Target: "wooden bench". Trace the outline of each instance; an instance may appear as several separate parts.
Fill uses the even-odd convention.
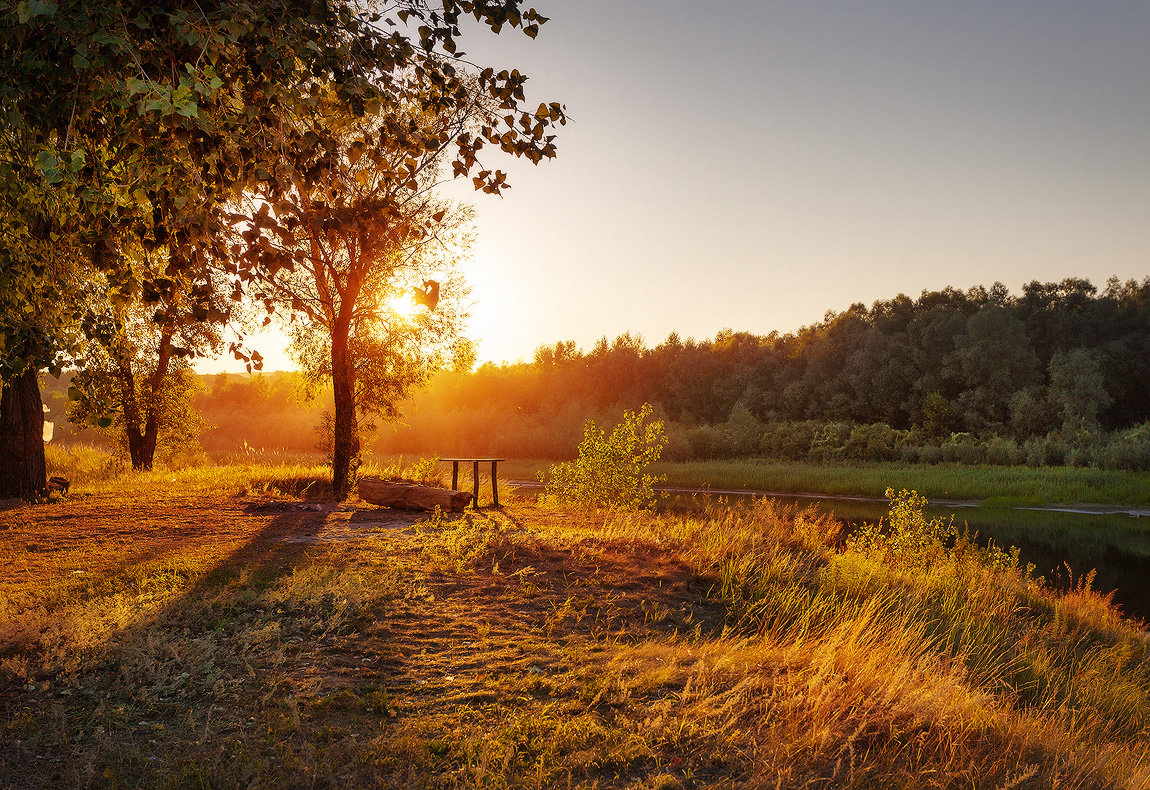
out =
[[[506,460],[505,458],[443,458],[439,461],[452,463],[452,490],[458,490],[459,463],[471,463],[473,478],[473,506],[478,508],[479,484],[479,467],[481,463],[491,463],[491,477],[493,500],[493,506],[499,507],[497,480],[497,468],[498,462]]]

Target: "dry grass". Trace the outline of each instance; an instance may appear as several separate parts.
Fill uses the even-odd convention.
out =
[[[812,512],[786,511],[764,503],[685,516],[579,513],[520,503],[455,519],[403,515],[352,503],[305,509],[287,495],[312,472],[253,468],[152,474],[77,489],[69,499],[0,514],[0,787],[821,787],[1150,788],[1150,648],[1140,627],[1122,619],[1084,581],[1068,594],[1055,595],[1013,564],[995,569],[973,548],[897,567],[843,547],[838,524]]]

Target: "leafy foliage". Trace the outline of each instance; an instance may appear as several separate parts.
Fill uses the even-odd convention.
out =
[[[888,487],[885,494],[890,503],[887,525],[880,522],[865,525],[854,534],[848,543],[850,548],[861,553],[880,556],[890,565],[904,567],[927,566],[933,560],[946,555],[947,541],[956,535],[953,521],[940,518],[927,519],[922,512],[928,500],[915,491],[903,489],[897,493]]]
[[[1013,571],[1019,568],[1020,550],[1016,547],[1006,550],[989,541],[985,546],[979,544],[978,537],[967,530],[959,531],[953,523],[954,518],[927,518],[923,512],[928,500],[913,490],[902,489],[897,493],[889,487],[884,494],[890,502],[886,525],[881,522],[864,524],[847,542],[847,549],[869,556],[894,569],[909,570],[929,570],[940,562],[970,561],[995,571]],[[1024,573],[1028,576],[1033,569],[1031,565]]]
[[[552,466],[545,475],[547,495],[557,502],[581,507],[635,510],[651,509],[657,500],[653,486],[665,478],[648,474],[649,466],[659,459],[666,442],[663,422],[651,419],[652,407],[646,403],[638,412],[625,411],[621,422],[614,428],[609,436],[592,421],[586,423],[577,459]]]
[[[76,335],[100,330],[100,322],[90,321],[84,296],[93,288],[114,302],[141,299],[153,308],[157,323],[221,321],[219,271],[226,273],[224,293],[238,300],[266,275],[297,263],[291,256],[254,254],[231,242],[231,210],[244,193],[258,188],[277,202],[264,230],[290,232],[298,218],[280,210],[282,202],[325,181],[341,130],[320,119],[388,118],[383,127],[355,142],[353,157],[369,162],[391,191],[370,209],[383,220],[400,215],[408,186],[418,186],[423,163],[445,160],[455,177],[471,176],[477,190],[497,194],[507,188],[506,174],[480,161],[486,148],[537,162],[556,156],[553,129],[567,121],[562,105],[552,101],[527,110],[523,73],[486,67],[473,74],[457,54],[461,19],[469,17],[497,33],[508,26],[534,39],[545,19],[533,9],[521,10],[519,0],[420,0],[368,5],[338,0],[206,4],[185,0],[160,4],[111,2],[10,2],[0,5],[0,269],[0,382],[34,367],[59,366]],[[433,130],[411,120],[422,115],[456,117],[465,108],[480,108],[476,122]],[[136,264],[153,252],[168,258],[162,272],[143,271]],[[262,359],[236,343],[231,351],[257,369]],[[193,308],[181,317],[173,308],[175,294],[186,296]]]

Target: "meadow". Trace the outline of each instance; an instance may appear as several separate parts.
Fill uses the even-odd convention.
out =
[[[828,515],[764,501],[664,514],[588,512],[521,498],[449,519],[324,500],[324,469],[286,458],[221,466],[93,476],[61,500],[0,511],[0,763],[2,787],[905,787],[1150,787],[1150,647],[1143,624],[1123,619],[1085,577],[1054,591],[1006,552],[920,541],[852,544]],[[377,470],[406,477],[432,476],[427,464]]]

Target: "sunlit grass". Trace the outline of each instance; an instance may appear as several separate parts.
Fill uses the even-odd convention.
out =
[[[9,574],[0,597],[0,685],[10,706],[0,719],[0,784],[16,786],[431,786],[514,787],[702,787],[1150,787],[1150,646],[1138,625],[1122,619],[1084,580],[1059,594],[1011,562],[995,566],[976,548],[925,552],[892,564],[873,551],[844,549],[842,525],[822,514],[765,501],[663,514],[587,513],[523,504],[451,518],[412,516],[408,529],[329,543],[284,541],[328,525],[335,512],[249,514],[228,500],[240,485],[285,496],[324,467],[284,463],[120,476],[85,498],[0,513],[0,546]],[[195,506],[182,541],[169,538],[175,521]],[[152,496],[150,485],[164,485],[179,501]],[[81,538],[86,554],[68,549]]]

